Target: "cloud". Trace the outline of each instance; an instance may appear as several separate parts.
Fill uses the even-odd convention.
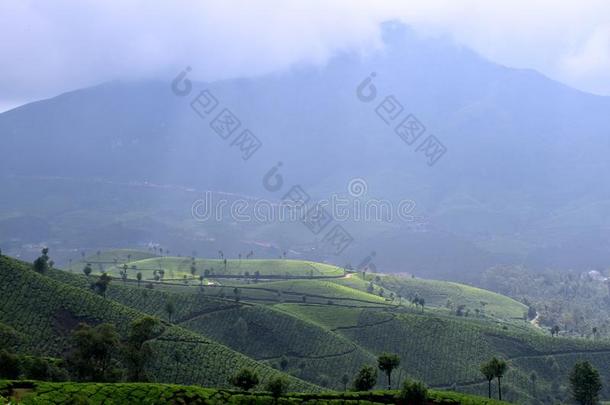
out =
[[[610,25],[597,27],[582,45],[573,52],[565,56],[561,61],[561,68],[564,76],[576,80],[583,80],[581,86],[592,90],[597,89],[601,92],[606,94],[610,94],[610,82],[609,78],[610,66]]]
[[[185,0],[174,2],[147,0],[96,1],[92,0],[56,0],[52,2],[28,0],[3,0],[0,4],[0,52],[3,62],[0,66],[0,104],[43,97],[113,79],[168,77],[188,64],[205,80],[255,75],[285,69],[295,64],[323,64],[338,50],[354,50],[366,52],[381,46],[380,22],[398,19],[410,25],[423,35],[449,35],[490,59],[509,66],[537,69],[554,78],[589,91],[609,94],[610,72],[607,66],[609,56],[607,28],[610,24],[610,3],[604,0],[589,0],[560,2],[543,0],[488,1],[484,0],[411,0],[364,1],[360,0],[311,0],[205,1]]]

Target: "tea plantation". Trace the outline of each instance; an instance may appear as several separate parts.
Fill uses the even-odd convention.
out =
[[[333,266],[295,261],[233,260],[244,268],[257,269],[261,277],[254,279],[241,273],[222,278],[212,274],[199,278],[188,272],[187,282],[160,279],[136,280],[134,271],[128,269],[128,277],[113,277],[103,297],[89,288],[100,276],[50,269],[43,274],[33,272],[31,265],[0,256],[0,345],[18,353],[63,357],[69,345],[71,334],[80,321],[95,325],[105,321],[114,324],[124,338],[132,320],[148,315],[161,319],[162,333],[148,342],[154,353],[146,369],[154,382],[186,384],[226,389],[230,375],[243,366],[254,369],[264,382],[277,375],[288,376],[293,391],[318,392],[323,389],[343,390],[345,375],[350,382],[364,364],[376,364],[376,358],[383,352],[396,353],[402,362],[394,372],[394,388],[407,376],[418,379],[432,387],[482,395],[487,393],[487,383],[479,371],[480,364],[495,356],[508,360],[509,369],[503,380],[503,398],[519,403],[543,401],[553,403],[568,396],[568,373],[576,360],[589,359],[607,382],[610,378],[610,341],[552,337],[548,332],[532,325],[521,317],[527,307],[509,298],[480,289],[453,283],[379,275],[347,273]],[[230,391],[217,391],[191,387],[121,384],[116,386],[116,395],[161,397],[191,393],[202,403],[269,403],[265,394],[246,395]],[[305,403],[338,403],[333,401],[360,401],[364,403],[394,403],[393,395],[351,394],[310,394]],[[54,386],[57,392],[86,392],[86,398],[112,390],[103,385],[62,384]],[[49,383],[37,383],[33,401],[52,395]],[[145,257],[134,261],[157,266],[165,261],[179,265],[175,258]],[[224,262],[200,260],[201,267],[216,266]],[[282,403],[302,403],[303,398],[292,395]],[[457,403],[487,403],[472,401],[460,396]],[[384,387],[383,375],[378,375],[377,388]],[[422,298],[426,304],[412,303],[412,297]],[[460,313],[455,312],[456,305],[471,309]],[[537,375],[536,388],[532,388],[531,373]],[[457,394],[443,393],[445,401]],[[134,251],[129,251],[130,258],[139,257]],[[310,265],[320,270],[312,275]]]

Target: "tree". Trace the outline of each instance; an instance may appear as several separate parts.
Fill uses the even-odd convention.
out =
[[[406,403],[410,405],[424,405],[428,403],[428,390],[424,383],[408,379],[404,381],[403,386],[399,395],[399,398]]]
[[[392,371],[400,365],[400,358],[395,354],[384,353],[378,357],[378,368],[387,375],[388,383],[388,390],[392,389],[391,388],[391,377]]]
[[[377,381],[377,370],[373,367],[368,365],[364,365],[358,373],[353,383],[354,390],[359,391],[367,391],[372,389],[376,385]]]
[[[139,288],[140,286],[140,285],[142,278],[142,273],[140,272],[139,271],[136,275],[138,286]]]
[[[287,357],[286,356],[282,356],[280,360],[280,367],[282,371],[285,371],[287,369],[288,365],[289,362]]]
[[[424,311],[425,303],[425,299],[423,298],[419,298],[419,304],[421,307],[422,314]]]
[[[258,374],[254,371],[248,368],[241,368],[237,373],[230,377],[229,382],[234,386],[244,391],[248,391],[253,388],[259,383],[259,379]]]
[[[499,400],[502,401],[501,379],[504,375],[507,370],[508,366],[506,362],[502,359],[498,359],[494,357],[491,361],[492,366],[491,366],[494,371],[494,375],[497,379],[498,383],[498,392]]]
[[[273,378],[266,383],[265,390],[270,392],[276,403],[277,403],[278,398],[285,394],[288,390],[289,386],[289,382],[286,378],[282,376],[278,376]]]
[[[99,277],[97,281],[91,285],[91,288],[96,292],[101,295],[105,298],[106,297],[106,293],[108,286],[111,281],[111,277],[106,273],[104,271]]]
[[[16,379],[19,377],[21,370],[19,359],[17,356],[4,350],[0,350],[0,378],[9,379]]]
[[[168,322],[172,323],[171,322],[172,317],[175,312],[175,307],[172,301],[167,301],[165,305],[165,311],[167,312],[168,316]]]
[[[550,333],[551,331],[551,334],[554,338],[554,336],[559,334],[560,328],[558,325],[556,325],[552,327]]]
[[[569,376],[572,396],[576,402],[582,405],[594,405],[598,403],[599,395],[602,385],[598,371],[587,361],[583,361],[575,364]]]
[[[85,277],[89,277],[92,271],[91,264],[89,263],[88,262],[84,268],[83,269],[83,273],[87,276]]]
[[[74,346],[68,358],[68,363],[74,370],[79,380],[84,381],[105,382],[116,381],[120,374],[115,356],[117,347],[119,346],[119,336],[115,329],[114,325],[103,323],[94,327],[81,323],[73,333],[73,338]]]
[[[530,375],[530,379],[532,383],[532,395],[535,399],[537,397],[536,390],[537,374],[534,372],[533,371]]]
[[[159,325],[159,321],[155,318],[147,316],[132,322],[125,348],[125,357],[127,365],[127,376],[128,380],[137,382],[142,381],[147,381],[148,379],[145,373],[145,369],[146,361],[153,356],[153,352],[150,346],[145,344],[156,336]]]
[[[493,367],[493,365],[491,361],[482,364],[480,368],[481,373],[482,373],[488,382],[488,398],[492,399],[491,398],[491,385],[492,381],[495,377],[495,371]]]
[[[45,273],[48,269],[48,264],[46,260],[41,256],[40,255],[33,263],[33,267],[36,272],[41,274]]]
[[[36,259],[33,263],[33,267],[35,271],[42,274],[46,272],[51,267],[49,264],[49,257],[48,255],[49,249],[46,247],[41,250],[41,256]]]
[[[349,381],[349,376],[347,374],[343,374],[341,378],[341,382],[343,385],[343,390],[346,391],[347,391],[347,385]]]

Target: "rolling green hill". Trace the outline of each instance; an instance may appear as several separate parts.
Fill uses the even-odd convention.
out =
[[[225,266],[225,261],[220,259],[194,259],[182,257],[163,256],[165,257],[148,257],[131,261],[119,260],[118,264],[106,262],[100,262],[104,265],[103,270],[118,277],[122,264],[127,264],[130,272],[141,271],[146,279],[152,279],[155,271],[164,270],[164,279],[182,279],[184,275],[192,276],[191,267],[194,267],[195,274],[202,275],[207,270],[212,277],[270,278],[309,277],[309,278],[340,277],[344,275],[344,270],[336,266],[320,263],[298,260],[236,259],[227,259]],[[99,263],[93,255],[85,260],[95,266]],[[135,254],[132,259],[136,258]]]
[[[458,283],[388,275],[384,275],[378,278],[377,284],[381,287],[399,294],[408,299],[415,296],[424,297],[428,306],[446,308],[455,312],[460,305],[464,306],[462,312],[468,311],[473,315],[477,313],[506,320],[511,319],[522,319],[528,308],[523,304],[518,302],[511,298],[486,290]],[[375,275],[367,275],[367,282],[375,279]],[[340,281],[354,283],[354,279],[346,280]],[[362,289],[362,283],[354,287]]]
[[[52,269],[43,276],[32,272],[27,265],[4,259],[10,266],[22,269],[16,273],[27,280],[13,280],[15,271],[4,271],[3,286],[21,297],[5,305],[0,323],[0,337],[27,350],[34,350],[36,346],[28,336],[34,332],[45,341],[42,350],[57,355],[66,334],[56,327],[59,308],[67,307],[72,317],[89,317],[127,324],[137,314],[148,314],[167,320],[166,303],[173,302],[176,309],[171,322],[164,322],[166,339],[155,343],[160,352],[179,351],[190,360],[188,365],[179,365],[180,383],[201,383],[205,371],[192,372],[190,362],[198,363],[196,369],[209,369],[220,357],[211,358],[199,348],[190,348],[186,341],[206,342],[205,347],[235,359],[233,364],[253,364],[268,373],[284,372],[295,377],[295,383],[302,380],[331,389],[342,389],[341,377],[345,374],[351,378],[363,364],[374,364],[379,353],[390,352],[400,355],[401,364],[395,375],[395,382],[409,376],[423,380],[432,387],[482,394],[486,393],[486,383],[479,371],[480,364],[495,355],[509,361],[509,371],[503,381],[505,398],[519,403],[535,401],[530,377],[533,372],[537,374],[536,398],[550,403],[566,397],[567,375],[575,360],[589,359],[606,380],[610,375],[610,341],[553,337],[523,319],[524,305],[499,294],[455,283],[388,276],[377,274],[363,276],[354,273],[332,278],[312,278],[292,262],[284,268],[290,279],[244,280],[242,276],[233,278],[208,278],[206,284],[191,278],[188,283],[167,281],[138,282],[132,278],[112,280],[104,299],[87,291],[89,284],[97,278]],[[32,321],[24,325],[7,314],[25,311]],[[409,297],[423,297],[427,303],[424,308],[412,306]],[[24,298],[31,287],[42,304],[33,303]],[[160,370],[156,370],[157,381],[174,381]],[[458,316],[453,308],[459,305],[469,309]],[[171,357],[160,356],[159,362],[171,362]],[[258,261],[250,267],[243,259],[243,265],[253,269],[260,265]],[[57,297],[65,297],[66,304],[59,305]],[[277,259],[273,265],[280,270],[282,261]]]
[[[61,356],[67,350],[71,331],[81,322],[95,324],[106,322],[113,323],[124,337],[131,322],[143,316],[143,312],[125,306],[112,299],[105,299],[89,291],[57,281],[34,272],[29,265],[1,256],[0,261],[0,294],[3,298],[0,302],[0,322],[16,331],[18,352],[41,355]],[[220,344],[179,326],[163,322],[163,333],[150,342],[154,353],[148,372],[154,381],[213,386],[227,386],[227,378],[239,367],[248,366],[258,371],[262,378],[267,379],[280,373],[272,368],[255,361]],[[316,387],[289,376],[295,389],[314,389]],[[175,364],[170,369],[167,364]]]

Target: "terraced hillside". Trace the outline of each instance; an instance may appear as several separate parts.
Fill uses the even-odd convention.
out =
[[[128,271],[132,273],[141,272],[145,279],[153,279],[156,273],[163,269],[164,280],[177,280],[182,281],[185,274],[189,279],[193,276],[205,275],[206,278],[234,278],[253,279],[258,278],[262,279],[269,278],[327,278],[340,277],[344,275],[344,269],[331,265],[300,260],[234,259],[206,259],[165,256],[161,257],[145,257],[140,259],[134,254],[131,261],[121,259],[121,253],[114,255],[113,251],[106,256],[113,256],[112,261],[100,260],[95,256],[90,256],[80,264],[91,263],[94,271],[105,271],[112,275],[119,276],[123,265],[127,265]]]
[[[18,352],[41,355],[62,356],[68,347],[71,332],[80,321],[95,324],[107,322],[115,325],[124,337],[132,320],[145,316],[143,312],[123,305],[112,299],[106,299],[84,289],[69,285],[34,272],[29,265],[1,256],[0,264],[0,323],[4,324],[1,345],[15,348]],[[154,353],[147,371],[154,381],[211,386],[228,386],[227,378],[239,367],[246,366],[253,368],[266,380],[282,373],[232,350],[225,346],[179,326],[164,322],[162,334],[150,342]],[[295,389],[316,389],[312,386],[295,378],[289,377]],[[168,363],[176,366],[168,368]]]
[[[351,378],[363,364],[373,364],[381,352],[398,353],[402,362],[394,377],[396,382],[408,375],[422,380],[436,388],[450,388],[477,394],[486,394],[486,384],[479,370],[480,364],[495,355],[509,360],[509,370],[503,381],[504,393],[509,400],[520,403],[537,402],[555,403],[567,397],[567,374],[576,360],[589,359],[600,371],[604,379],[610,378],[610,342],[583,339],[553,338],[547,332],[532,325],[521,317],[526,308],[523,304],[498,294],[454,283],[351,273],[340,277],[313,279],[296,269],[293,274],[288,266],[289,279],[245,280],[241,278],[209,278],[209,283],[186,283],[160,280],[144,281],[116,278],[110,284],[104,302],[110,301],[121,307],[167,319],[166,303],[174,303],[173,323],[165,326],[211,342],[219,342],[249,358],[308,382],[334,389],[342,389],[341,377],[345,374]],[[83,291],[96,278],[51,269],[44,278]],[[3,317],[0,331],[15,340],[24,332]],[[454,308],[448,308],[447,301],[471,309],[458,315]],[[410,297],[425,298],[425,306],[411,304]],[[534,395],[530,377],[533,372],[538,376]],[[384,386],[380,376],[379,387]]]

